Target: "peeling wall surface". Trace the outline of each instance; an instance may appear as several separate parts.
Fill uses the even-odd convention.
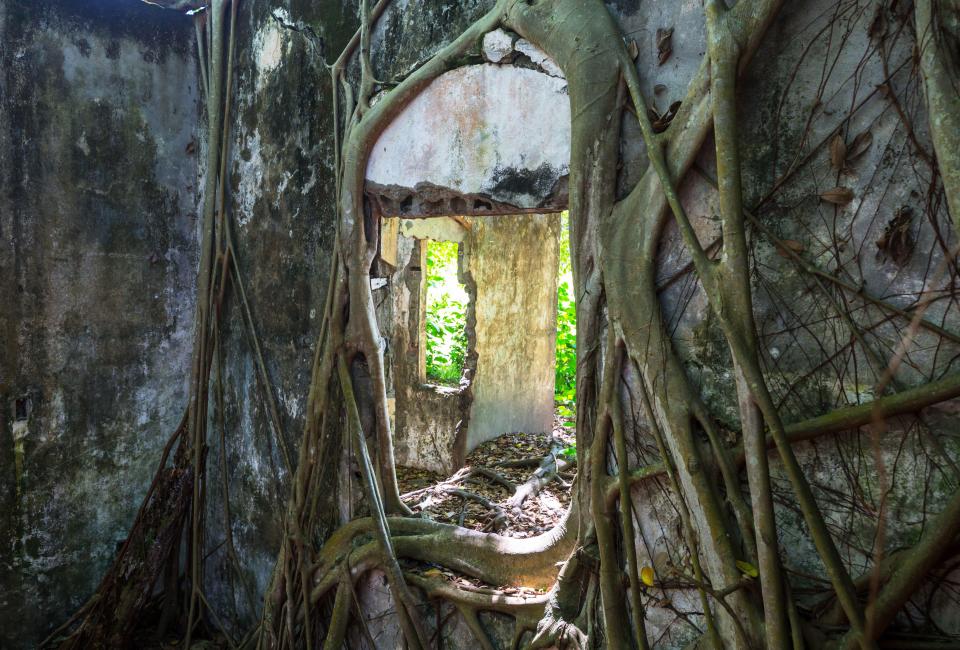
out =
[[[197,251],[195,241],[199,154],[196,64],[189,40],[191,25],[180,17],[131,2],[39,2],[32,0],[4,0],[0,2],[0,648],[30,648],[91,594],[126,534],[155,469],[162,448],[183,414],[191,341]]]
[[[256,621],[281,541],[282,521],[291,475],[286,456],[295,464],[303,426],[312,358],[327,286],[335,220],[331,94],[326,62],[335,58],[355,30],[356,4],[338,1],[288,0],[243,0],[238,17],[234,105],[227,172],[230,182],[229,192],[239,263],[251,314],[248,322],[236,291],[231,291],[224,332],[224,444],[218,438],[210,451],[208,481],[219,493],[207,502],[208,539],[224,541],[229,526],[238,561],[233,562],[224,543],[206,560],[207,591],[227,624],[243,630]],[[255,336],[260,343],[267,382],[258,371],[258,358],[252,342]],[[268,391],[276,402],[279,430],[271,420]],[[340,515],[331,508],[319,518],[334,526]],[[232,515],[227,521],[222,492],[225,482]]]
[[[433,385],[427,382],[425,372],[426,249],[430,239],[463,239],[464,227],[450,218],[402,220],[400,227],[395,229],[383,228],[384,233],[390,232],[396,243],[396,263],[391,267],[381,261],[380,266],[390,270],[385,275],[386,284],[377,291],[383,297],[379,302],[378,319],[383,335],[388,341],[387,363],[389,375],[388,393],[394,402],[393,428],[395,440],[395,459],[397,464],[444,473],[453,472],[461,461],[462,451],[458,446],[472,399],[469,384],[474,361],[468,359],[464,376],[469,378],[456,387]]]
[[[402,111],[379,138],[372,151],[367,168],[368,192],[384,197],[386,214],[437,214],[460,215],[489,212],[500,205],[502,210],[563,208],[570,147],[570,113],[565,80],[537,69],[489,63],[460,67],[442,75]],[[456,195],[468,198],[443,200]]]

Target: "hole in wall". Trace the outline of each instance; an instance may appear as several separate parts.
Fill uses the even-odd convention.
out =
[[[396,278],[387,283],[401,292],[393,300],[395,307],[391,363],[395,401],[394,424],[398,479],[407,504],[425,516],[465,527],[519,537],[534,536],[554,527],[566,513],[576,461],[574,440],[576,345],[576,317],[566,213],[414,218],[397,219]],[[467,435],[461,460],[452,462],[457,433]],[[421,371],[413,375],[413,356],[422,353]],[[380,232],[390,232],[394,227],[386,218]]]
[[[14,422],[20,422],[28,420],[32,407],[31,400],[28,395],[19,397],[14,400]]]
[[[475,528],[529,537],[553,526],[567,508],[575,458],[572,425],[575,408],[576,326],[573,288],[561,282],[570,262],[561,270],[560,241],[568,255],[568,232],[560,233],[560,211],[566,209],[571,117],[565,79],[520,66],[478,64],[459,67],[438,77],[384,129],[372,151],[366,170],[366,191],[382,217],[379,277],[389,278],[375,298],[380,329],[387,341],[386,375],[401,493],[427,488],[436,496],[453,486],[485,497],[487,501],[447,495],[428,508],[417,495],[408,495],[407,503],[427,516]],[[456,250],[458,277],[451,284],[467,293],[456,313],[440,313],[432,246],[439,241]],[[505,484],[525,484],[537,473],[548,478],[535,490],[544,497],[543,507],[528,508],[539,496],[520,502],[490,475],[510,476]],[[503,169],[529,171],[525,183],[504,185],[496,181]],[[487,99],[499,95],[512,96],[523,89],[509,111],[501,103]],[[538,519],[529,512],[552,512],[548,519]],[[478,97],[481,101],[463,102],[462,97]],[[550,170],[545,179],[536,171]]]

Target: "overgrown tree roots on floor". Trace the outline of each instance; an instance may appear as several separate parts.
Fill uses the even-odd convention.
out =
[[[777,245],[825,291],[865,292],[816,267],[762,226],[743,202],[737,119],[737,81],[781,7],[780,0],[742,0],[729,9],[722,0],[706,0],[707,52],[668,128],[653,128],[630,47],[601,0],[500,0],[492,10],[372,103],[380,87],[371,70],[371,30],[388,3],[361,4],[362,26],[332,68],[339,222],[321,331],[317,341],[305,425],[296,460],[288,453],[234,248],[225,189],[237,0],[215,0],[195,18],[206,100],[209,143],[190,402],[181,425],[171,438],[129,537],[92,599],[47,642],[66,648],[127,646],[149,600],[160,597],[163,625],[183,630],[187,641],[221,625],[204,592],[205,501],[218,490],[227,510],[227,555],[238,563],[230,534],[228,489],[207,484],[207,454],[216,437],[223,446],[220,325],[227,293],[241,307],[277,439],[291,473],[282,540],[258,625],[234,644],[260,648],[341,648],[352,626],[362,630],[354,583],[374,568],[384,572],[407,647],[436,648],[439,631],[426,624],[421,607],[426,600],[452,603],[484,648],[496,647],[477,613],[496,611],[516,618],[514,643],[534,648],[647,648],[647,588],[686,588],[699,594],[702,628],[699,647],[814,648],[818,621],[799,607],[784,568],[771,482],[771,463],[779,461],[830,583],[823,597],[836,608],[830,644],[871,649],[932,568],[955,550],[960,524],[960,494],[954,495],[914,547],[877,566],[867,579],[850,575],[793,449],[796,442],[877,423],[960,395],[960,374],[900,392],[879,390],[874,401],[785,426],[762,369],[752,295],[748,231]],[[384,344],[376,319],[370,279],[380,232],[363,194],[366,161],[380,133],[431,81],[474,56],[484,35],[502,26],[547,51],[567,75],[572,121],[569,184],[570,235],[577,300],[577,473],[570,511],[561,525],[535,538],[513,539],[413,517],[398,495],[385,378]],[[730,352],[741,426],[732,445],[688,377],[674,347],[657,295],[657,246],[670,219],[675,222]],[[955,51],[956,1],[915,0],[914,26],[940,181],[956,226],[960,227],[960,102]],[[679,516],[685,562],[657,575],[637,559],[634,488],[655,478],[666,480]],[[708,177],[718,192],[722,243],[705,247],[680,201],[677,187],[689,172]],[[650,164],[626,198],[615,200],[622,112],[638,120]],[[545,597],[525,598],[463,587],[409,571],[409,561],[431,562],[494,585],[527,585],[550,589]],[[348,446],[359,470],[367,512],[343,523],[335,505],[343,446]],[[873,305],[955,343],[958,336],[924,319],[922,308],[907,312],[870,297]],[[628,446],[641,434],[654,443],[660,459],[650,466],[631,467]],[[690,170],[711,131],[716,152],[716,170]],[[641,426],[624,416],[626,394],[640,397]],[[352,60],[359,66],[359,83],[351,86],[345,69]]]

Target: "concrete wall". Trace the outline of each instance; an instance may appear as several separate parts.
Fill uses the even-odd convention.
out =
[[[555,213],[542,215],[522,215],[479,218],[471,217],[467,245],[467,267],[475,286],[475,331],[476,371],[472,383],[473,399],[470,410],[466,448],[471,450],[483,442],[511,432],[538,433],[550,432],[553,428],[558,256],[561,217]]]
[[[556,74],[557,68],[544,54],[538,58],[553,74],[530,62],[530,68],[512,64],[514,57],[499,53],[498,63],[463,66],[442,75],[402,111],[383,133],[373,149],[367,168],[367,192],[383,215],[460,215],[554,210],[565,208],[570,144],[570,112],[565,80]],[[506,35],[510,55],[515,54]]]
[[[462,427],[470,400],[469,385],[464,384],[459,387],[435,386],[426,382],[424,365],[425,347],[424,321],[425,301],[425,286],[424,277],[427,236],[436,234],[435,230],[455,234],[459,224],[440,224],[451,220],[435,219],[403,221],[407,226],[392,230],[396,248],[396,265],[385,286],[379,291],[384,297],[377,315],[388,344],[389,390],[394,402],[395,459],[398,464],[450,474],[455,469],[458,434]]]
[[[126,533],[157,464],[161,450],[183,413],[190,358],[196,255],[198,163],[203,148],[198,129],[197,70],[189,37],[192,26],[182,17],[135,2],[0,0],[0,648],[30,648],[90,595]]]

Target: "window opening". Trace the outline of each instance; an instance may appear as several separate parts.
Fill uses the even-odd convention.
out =
[[[426,276],[427,281],[425,326],[426,342],[426,376],[428,382],[450,385],[458,385],[461,379],[467,350],[466,316],[469,298],[465,285],[459,281],[458,270],[459,243],[451,241],[427,241]]]

